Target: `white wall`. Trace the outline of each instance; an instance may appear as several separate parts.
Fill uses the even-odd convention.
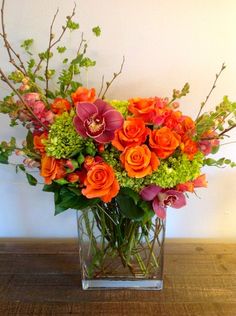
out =
[[[215,75],[224,61],[228,66],[218,84],[217,88],[208,104],[208,109],[214,106],[225,94],[236,101],[236,0],[181,0],[177,1],[165,0],[119,0],[80,0],[77,10],[81,26],[87,36],[91,38],[89,52],[97,61],[97,69],[89,72],[89,82],[91,86],[100,87],[100,78],[104,73],[107,80],[119,69],[123,54],[127,57],[123,74],[115,83],[111,89],[108,97],[121,99],[137,96],[170,96],[173,88],[181,88],[187,80],[191,86],[191,93],[182,102],[182,110],[187,114],[196,116],[200,102],[204,99],[209,90]],[[41,192],[41,186],[34,188],[28,186],[23,176],[15,174],[13,167],[0,165],[0,237],[71,237],[76,235],[75,215],[71,210],[57,217],[53,217],[53,195]],[[236,169],[214,169],[208,170],[209,189],[199,189],[200,199],[192,195],[188,202],[188,206],[180,210],[169,210],[168,219],[168,237],[193,237],[236,238]],[[49,24],[56,8],[61,8],[56,29],[59,30],[64,18],[72,9],[74,0],[43,0],[39,1],[21,0],[6,0],[6,15],[7,33],[15,47],[21,40],[32,37],[38,40],[35,48],[41,50],[46,49]],[[20,140],[24,134],[23,130],[9,128],[7,118],[1,115],[0,120],[0,139],[7,139],[13,134]],[[236,143],[228,146],[223,146],[219,155],[236,160]],[[89,30],[96,25],[101,25],[103,33],[101,38],[93,40]],[[68,46],[76,47],[80,40],[80,35],[67,37]],[[1,52],[0,64],[5,70],[9,69],[6,59]],[[1,95],[4,95],[3,84],[0,84]]]

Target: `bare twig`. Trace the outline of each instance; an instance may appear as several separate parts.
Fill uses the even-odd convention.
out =
[[[8,79],[7,77],[1,68],[0,69],[0,74],[2,78],[2,79],[12,90],[18,97],[26,109],[42,127],[46,130],[48,130],[47,126],[44,125],[35,114],[32,110],[26,103],[20,94],[17,90],[11,83]]]
[[[61,41],[61,40],[65,33],[68,28],[68,24],[66,24],[65,28],[64,26],[62,32],[58,38],[57,40],[52,43],[50,48],[52,48]],[[74,16],[76,12],[76,3],[74,3],[74,7],[72,12],[70,16],[67,17],[67,21],[71,20]]]
[[[80,41],[78,49],[76,55],[76,59],[80,54],[80,52],[82,48],[83,43],[87,42],[86,41],[84,38],[84,34],[82,32],[81,37],[81,41]],[[66,87],[65,88],[64,92],[66,93],[68,90],[71,84],[71,82],[69,83],[68,83]],[[83,55],[85,54],[87,49],[87,45],[85,43],[84,48],[82,54]],[[74,70],[71,77],[71,80],[72,81],[74,76]]]
[[[83,31],[81,35],[81,39],[77,52],[77,57],[79,54],[81,49],[84,42],[86,42],[86,39],[85,41]]]
[[[201,106],[197,115],[196,120],[198,119],[203,109],[203,108],[206,104],[212,92],[216,87],[216,84],[218,79],[223,71],[226,67],[224,63],[223,63],[221,67],[220,71],[218,74],[217,73],[215,77],[216,77],[213,84],[211,89],[204,102],[201,103]]]
[[[102,79],[101,86],[98,94],[98,98],[100,98],[100,96],[102,93],[104,85],[104,76],[103,74]]]
[[[4,14],[5,0],[2,0],[1,13],[1,22],[2,32],[0,35],[3,39],[9,58],[9,62],[18,70],[26,75],[27,73],[26,69],[25,69],[23,61],[22,61],[20,56],[12,47],[9,42],[7,38],[7,35],[5,29],[4,18]],[[20,66],[16,63],[13,57],[13,55],[17,58],[20,64]]]
[[[123,55],[123,60],[119,71],[118,73],[114,73],[113,76],[112,80],[110,82],[106,82],[106,88],[102,96],[102,99],[104,99],[107,92],[111,85],[118,76],[122,73],[124,64],[125,62],[125,58]]]
[[[54,14],[53,20],[50,27],[50,35],[49,40],[50,44],[48,47],[47,51],[46,52],[48,57],[50,54],[50,52],[53,47],[60,42],[65,33],[68,28],[68,25],[62,27],[62,31],[59,37],[54,42],[52,41],[53,37],[52,28],[55,21],[56,17],[58,13],[58,9],[55,15]],[[42,59],[41,57],[34,71],[34,76],[38,71],[43,61],[43,57]],[[67,17],[67,21],[72,19],[72,18],[75,14],[76,6],[76,2],[73,9],[73,10],[70,16]]]
[[[57,16],[59,12],[59,10],[58,8],[53,18],[52,22],[50,26],[50,29],[49,42],[47,51],[46,60],[45,76],[46,80],[46,87],[45,92],[46,90],[46,97],[47,95],[49,84],[49,78],[48,71],[49,65],[50,53],[52,46],[52,41],[54,37],[53,30],[53,26],[55,22]]]
[[[219,138],[223,136],[228,132],[234,128],[236,127],[236,124],[233,125],[221,132],[218,136]]]

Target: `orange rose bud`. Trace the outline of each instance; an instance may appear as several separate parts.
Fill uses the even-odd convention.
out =
[[[146,127],[144,122],[142,119],[138,118],[129,118],[123,123],[123,127],[115,132],[115,137],[112,142],[112,145],[119,150],[122,151],[127,147],[138,145],[140,145],[145,142],[148,135],[150,131],[151,130]]]
[[[120,156],[120,158],[121,162],[128,174],[128,176],[136,178],[142,178],[148,175],[151,175],[153,171],[157,170],[158,167],[160,163],[155,153],[151,152],[147,145],[139,145],[141,146],[127,147],[125,150]]]
[[[95,198],[100,198],[103,202],[107,203],[111,201],[118,193],[120,188],[112,167],[105,163],[101,162],[93,165],[89,170],[85,179],[84,184],[87,188],[82,189],[82,194],[86,196],[88,199]]]
[[[84,162],[84,168],[87,170],[91,169],[91,168],[94,164],[101,163],[103,161],[102,157],[98,156],[92,157],[94,156],[86,156]]]
[[[189,181],[190,182],[181,183],[183,184],[178,184],[176,187],[177,190],[183,192],[187,191],[190,192],[194,192],[194,186],[193,182]]]
[[[89,90],[88,89],[83,87],[79,87],[75,92],[71,94],[71,98],[72,98],[74,104],[78,102],[89,102],[93,103],[94,102],[96,98],[95,95],[96,93],[94,88],[93,88]]]
[[[193,184],[195,188],[203,187],[207,187],[208,183],[207,185],[206,176],[207,175],[203,174],[201,175],[193,181]]]
[[[65,169],[63,165],[63,161],[55,158],[44,155],[42,158],[41,163],[41,170],[40,175],[45,178],[45,183],[47,184],[51,184],[53,180],[62,178],[64,177],[66,173]]]
[[[45,148],[44,141],[47,140],[48,135],[46,134],[48,133],[43,133],[39,136],[40,135],[35,135],[33,139],[34,149],[42,154],[46,153],[45,152]]]
[[[198,152],[198,147],[196,142],[186,136],[183,139],[183,141],[180,146],[181,149],[183,153],[185,153],[188,157],[189,160],[192,160],[197,152]]]
[[[103,153],[105,149],[105,145],[103,144],[98,144],[98,151],[99,153]]]
[[[71,183],[75,183],[79,181],[80,179],[79,175],[76,173],[71,173],[66,176],[66,180],[70,182]]]
[[[51,103],[51,109],[53,113],[61,115],[59,114],[61,114],[65,112],[70,110],[71,109],[71,105],[68,100],[61,98],[56,98],[53,103],[52,105]]]
[[[136,116],[141,118],[145,121],[143,122],[152,122],[153,119],[156,115],[156,102],[157,102],[155,98],[133,98],[135,99],[130,99],[129,102],[128,110]]]
[[[157,155],[160,158],[164,159],[170,156],[176,149],[179,146],[180,142],[180,137],[176,132],[172,131],[167,127],[162,127],[162,128],[154,130],[153,130],[151,134],[150,133],[149,144],[150,146]]]

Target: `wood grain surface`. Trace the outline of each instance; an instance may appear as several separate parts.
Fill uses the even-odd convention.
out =
[[[0,316],[11,315],[63,315],[116,316],[120,315],[129,316],[137,315],[144,316],[152,315],[159,316],[236,316],[236,244],[230,243],[185,242],[166,242],[165,258],[164,291],[109,290],[105,291],[81,291],[77,241],[73,240],[43,241],[20,241],[0,240]]]

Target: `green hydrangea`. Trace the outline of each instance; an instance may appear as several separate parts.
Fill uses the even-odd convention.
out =
[[[110,152],[103,153],[103,157],[106,162],[114,168],[117,179],[121,187],[128,187],[138,192],[144,187],[151,184],[155,184],[164,188],[173,188],[178,184],[193,180],[201,174],[201,168],[203,164],[203,153],[197,153],[192,161],[189,160],[185,154],[179,153],[177,157],[169,157],[168,159],[162,160],[159,167],[157,171],[148,176],[139,179],[135,178],[130,178],[127,173],[122,167],[119,158],[120,153],[116,150],[112,148]]]
[[[128,108],[129,102],[126,100],[108,100],[109,104],[122,114],[125,117],[127,117],[128,113]]]
[[[203,164],[203,153],[197,153],[192,161],[189,160],[185,154],[181,154],[177,157],[170,157],[166,160],[162,160],[160,165],[157,171],[152,173],[150,176],[145,177],[144,185],[155,184],[164,188],[172,188],[178,184],[193,180],[201,174],[201,168]]]
[[[84,148],[85,144],[85,139],[78,134],[75,129],[73,122],[74,113],[68,113],[66,112],[56,118],[50,129],[47,143],[46,144],[46,151],[49,156],[52,156],[58,159],[63,158],[68,158],[80,152]]]

